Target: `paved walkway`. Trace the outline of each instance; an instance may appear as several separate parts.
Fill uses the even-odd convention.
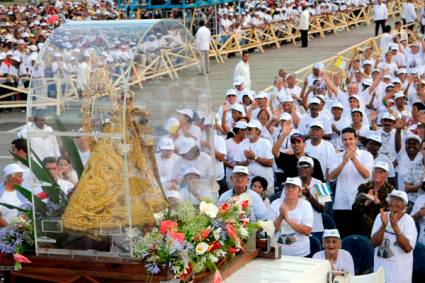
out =
[[[353,28],[348,32],[344,32],[336,34],[326,34],[326,38],[314,38],[310,40],[308,48],[299,48],[300,44],[298,41],[296,46],[289,44],[282,45],[280,49],[274,48],[265,49],[265,53],[255,52],[250,54],[250,61],[252,89],[258,91],[263,89],[272,84],[274,77],[277,75],[278,69],[283,67],[290,72],[292,72],[319,61],[335,55],[336,53],[360,42],[374,35],[374,24],[367,26],[362,26],[357,29]],[[213,105],[216,109],[224,100],[225,96],[225,91],[232,86],[232,82],[234,66],[239,62],[240,56],[236,56],[225,60],[224,64],[211,63],[209,78]]]

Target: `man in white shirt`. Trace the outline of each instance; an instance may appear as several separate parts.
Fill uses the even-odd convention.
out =
[[[238,76],[239,76],[243,77],[245,85],[245,88],[250,89],[251,89],[251,82],[249,61],[249,57],[248,52],[244,51],[242,55],[241,61],[235,66],[233,79],[234,77],[234,79]]]
[[[160,179],[162,185],[164,189],[169,189],[170,183],[173,178],[173,173],[172,171],[179,156],[174,153],[175,147],[172,139],[166,136],[160,139],[158,145],[160,152],[155,154],[157,165],[159,171]]]
[[[373,19],[375,23],[375,35],[376,37],[379,33],[379,28],[381,25],[382,32],[384,32],[385,23],[388,18],[388,14],[386,4],[381,1],[383,0],[378,0],[377,3],[375,3],[373,10]]]
[[[333,181],[337,181],[334,204],[333,206],[334,214],[334,219],[338,229],[343,236],[353,234],[353,225],[347,220],[353,218],[352,208],[357,192],[359,185],[366,182],[370,176],[372,171],[374,160],[372,155],[368,152],[357,148],[358,138],[354,129],[350,128],[346,128],[341,131],[342,141],[344,147],[344,151],[336,154],[330,163],[328,179]]]
[[[265,205],[260,195],[253,191],[248,189],[249,177],[249,171],[247,167],[243,166],[234,166],[231,179],[232,181],[232,188],[221,195],[217,202],[219,204],[224,203],[234,196],[239,196],[246,193],[248,197],[252,211],[251,218],[253,221],[267,219],[271,219],[272,212]]]
[[[306,4],[302,6],[302,11],[300,17],[299,25],[299,29],[301,33],[301,47],[304,48],[308,47],[308,33],[310,25],[310,14]]]
[[[211,37],[211,31],[205,26],[205,22],[202,18],[199,23],[200,27],[197,32],[195,36],[195,42],[197,47],[203,55],[204,57],[205,69],[206,73],[209,73],[209,52]]]
[[[320,112],[320,106],[321,102],[319,98],[313,96],[309,101],[309,108],[310,112],[303,115],[300,119],[299,125],[298,126],[297,131],[308,137],[309,133],[310,126],[313,122],[318,121],[322,123],[324,131],[324,136],[326,139],[330,139],[332,134],[331,122],[326,115],[324,115]]]
[[[336,152],[333,146],[330,142],[323,140],[323,124],[319,121],[314,121],[310,126],[309,135],[310,139],[306,141],[306,145],[305,152],[310,156],[315,158],[319,160],[323,172],[323,176],[327,176],[327,168],[329,168],[329,161],[336,153]]]
[[[403,6],[402,15],[403,21],[403,25],[408,25],[408,29],[413,30],[414,25],[409,25],[415,22],[417,18],[415,5],[414,4],[414,0],[407,0],[407,3]]]
[[[74,187],[74,185],[70,182],[60,178],[59,179],[60,173],[57,161],[58,160],[53,157],[46,157],[42,162],[43,167],[48,171],[51,176],[58,185],[65,195],[69,195],[72,191]]]
[[[177,111],[180,115],[179,114],[179,119],[180,125],[179,134],[187,138],[191,138],[195,139],[198,144],[200,144],[201,140],[202,133],[200,128],[196,125],[193,124],[194,113],[192,109],[186,108],[185,109],[177,110]]]
[[[238,150],[234,158],[237,165],[248,166],[250,177],[260,176],[265,178],[268,183],[268,193],[272,195],[274,186],[274,179],[272,165],[273,163],[272,146],[269,141],[261,137],[262,125],[258,120],[251,120],[247,126],[247,130],[246,139],[241,142],[238,146]]]
[[[45,124],[45,116],[41,113],[37,113],[34,117],[34,122],[28,129],[27,136],[28,136],[31,149],[38,157],[41,161],[42,160],[47,157],[52,157],[59,158],[60,154],[59,146],[56,138],[53,133],[53,129],[49,126]]]
[[[425,195],[421,195],[423,196],[418,197],[414,205],[412,210],[411,215],[419,227],[419,232],[418,243],[425,245]]]

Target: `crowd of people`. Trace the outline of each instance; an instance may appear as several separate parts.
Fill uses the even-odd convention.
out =
[[[208,188],[218,187],[218,203],[226,202],[229,198],[247,193],[251,201],[253,221],[265,219],[273,221],[275,232],[273,236],[285,255],[310,256],[329,260],[334,270],[353,273],[357,269],[350,253],[341,249],[341,240],[351,235],[364,235],[375,249],[374,268],[384,267],[387,282],[411,282],[413,270],[413,250],[425,244],[425,194],[424,190],[425,160],[425,38],[408,44],[408,31],[402,28],[402,22],[396,22],[393,28],[385,24],[378,51],[372,44],[356,50],[345,70],[334,74],[328,73],[320,62],[313,65],[312,71],[301,84],[297,84],[297,76],[283,68],[279,70],[271,92],[252,91],[248,52],[244,53],[235,70],[232,86],[223,95],[225,99],[213,118],[197,109],[184,108],[179,110],[167,120],[163,127],[167,134],[159,138],[156,157],[161,182],[170,204],[187,200],[197,205],[205,198],[214,198],[214,191]],[[2,43],[5,56],[1,69],[8,68],[6,80],[15,84],[20,81],[20,71],[33,64],[32,53],[26,55],[26,49],[37,53],[43,41],[59,23],[69,16],[80,17],[85,14],[84,9],[77,13],[62,6],[54,8],[70,12],[49,24],[51,14],[45,9],[32,11],[7,9],[7,14],[19,28],[12,27],[5,30],[7,40]],[[41,162],[65,194],[70,194],[79,179],[56,138],[26,134],[53,131],[46,123],[43,113],[37,113],[30,124],[19,132],[18,138],[11,143],[11,152],[23,159],[28,158],[27,138]],[[0,185],[0,202],[20,207],[26,205],[25,199],[13,187],[17,184],[30,188],[31,172],[23,164],[16,162],[4,167],[5,182]],[[76,141],[81,159],[85,164],[90,157],[90,143],[82,137]],[[1,207],[0,226],[6,225],[20,213],[16,210]],[[311,255],[310,242],[312,237],[322,239],[323,250]],[[41,198],[47,197],[39,189],[33,188],[34,193]],[[107,11],[112,5],[102,2],[98,6]],[[336,227],[331,229],[324,219],[332,219]],[[58,42],[58,48],[67,48],[62,37]],[[118,54],[121,47],[120,43],[111,47]],[[219,12],[226,15],[224,8]]]

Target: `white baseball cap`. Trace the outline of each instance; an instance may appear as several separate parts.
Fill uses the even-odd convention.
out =
[[[313,64],[313,69],[323,70],[322,69],[324,68],[324,64],[320,62],[317,62]]]
[[[289,184],[291,184],[299,187],[300,188],[302,187],[302,183],[300,178],[298,177],[287,177],[285,182],[285,186]]]
[[[357,113],[355,112],[362,114],[360,115],[364,116],[363,113],[363,111],[359,108],[355,108],[353,109],[352,109],[351,113]]]
[[[243,77],[241,76],[236,76],[233,81],[233,85],[235,86],[243,84],[245,81]]]
[[[331,109],[332,108],[337,108],[344,109],[344,108],[343,104],[337,101],[335,101],[332,105]]]
[[[233,170],[232,175],[234,175],[238,173],[240,173],[244,174],[249,175],[249,172],[248,167],[244,166],[234,166]]]
[[[174,150],[175,148],[174,143],[172,139],[168,137],[162,137],[159,142],[158,145],[159,149],[162,150]]]
[[[248,128],[256,128],[260,130],[260,131],[262,130],[262,126],[260,122],[257,120],[254,119],[250,121],[247,125]]]
[[[385,172],[389,172],[389,166],[387,162],[380,161],[376,161],[374,164],[373,168],[377,168],[387,171]]]
[[[178,119],[173,117],[167,119],[166,124],[165,122],[164,128],[167,132],[172,134],[176,133],[180,126],[180,123]]]
[[[405,144],[406,142],[413,139],[414,140],[419,141],[417,142],[421,143],[421,138],[419,136],[412,133],[408,133],[405,137],[404,140]]]
[[[248,123],[247,123],[244,121],[238,121],[234,126],[234,128],[242,129],[246,129],[248,127]]]
[[[368,140],[371,140],[379,143],[382,144],[382,139],[380,135],[373,133],[371,133],[370,135],[369,133]]]
[[[363,65],[372,65],[372,61],[370,60],[364,60],[363,63]]]
[[[183,172],[183,176],[190,174],[197,174],[195,175],[201,176],[201,174],[200,172],[197,168],[193,167],[190,167],[186,168]]]
[[[226,92],[226,96],[228,96],[232,95],[236,96],[237,94],[235,89],[228,89]]]
[[[267,98],[268,100],[268,96],[269,97],[267,93],[263,91],[258,92],[255,96],[255,99]]]
[[[187,116],[191,118],[192,120],[193,118],[193,114],[194,116],[193,110],[188,108],[184,108],[186,109],[175,110],[179,113]]]
[[[292,97],[293,96],[287,95],[280,95],[279,94],[278,99],[280,103],[292,102],[294,101]]]
[[[360,97],[356,94],[352,94],[354,95],[350,95],[348,99],[353,98],[360,102]]]
[[[179,150],[179,154],[185,154],[189,152],[193,147],[197,146],[195,139],[191,138],[184,138],[181,143]]]
[[[393,190],[393,192],[392,190],[389,197],[392,198],[390,197],[395,197],[401,199],[402,199],[405,204],[408,204],[408,197],[406,193],[406,192],[401,191],[397,190]]]
[[[239,103],[235,103],[235,104],[231,106],[231,109],[239,112],[243,114],[241,115],[245,115],[246,114],[245,111],[244,107],[240,104]]]
[[[8,165],[3,169],[4,175],[4,176],[8,176],[15,173],[22,173],[25,171],[18,165],[19,164],[13,163]]]
[[[401,91],[397,92],[394,94],[394,99],[402,98],[406,98],[403,92]]]
[[[323,124],[321,122],[317,120],[313,121],[310,125],[309,128],[315,127],[319,127],[320,128],[323,130],[324,128]]]
[[[386,112],[382,115],[381,120],[382,122],[382,119],[386,119],[394,121],[396,120],[394,116],[388,112]]]
[[[401,84],[401,80],[397,77],[393,78],[391,83],[394,85],[395,84]]]
[[[297,167],[305,167],[301,165],[303,164],[303,163],[308,165],[313,168],[314,166],[314,162],[312,158],[307,156],[304,156],[300,157],[300,158],[297,163]]]
[[[284,112],[282,113],[281,114],[279,120],[280,121],[291,121],[292,119],[291,114],[287,113],[288,112]]]
[[[178,200],[182,200],[182,197],[179,191],[173,190],[168,190],[165,192],[165,196],[168,198],[170,198],[170,197],[178,199]]]
[[[372,79],[368,78],[365,78],[362,82],[362,84],[367,86],[371,86],[373,82]]]
[[[398,68],[397,74],[407,74],[407,70],[404,68],[400,68],[399,70]]]
[[[339,238],[339,239],[341,238],[340,235],[339,231],[336,229],[325,229],[323,232],[322,240],[323,239],[331,237]]]
[[[319,104],[321,103],[320,99],[315,96],[311,98],[310,98],[308,102],[309,106],[311,104]]]

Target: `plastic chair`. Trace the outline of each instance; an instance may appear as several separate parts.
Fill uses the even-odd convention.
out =
[[[310,253],[307,257],[311,258],[314,254],[322,249],[321,244],[321,242],[316,236],[312,235],[309,237],[310,243]]]
[[[413,272],[412,281],[413,283],[418,282],[416,283],[423,282],[423,281],[425,277],[425,247],[423,244],[417,243],[415,248],[413,252]]]
[[[350,283],[384,283],[385,281],[385,276],[383,267],[380,267],[376,272],[365,275],[363,275],[355,276],[351,277]]]
[[[333,219],[328,215],[324,213],[322,213],[322,218],[324,229],[335,229],[336,227],[336,225]]]
[[[362,275],[367,274],[373,272],[374,260],[374,249],[369,239],[364,236],[360,235],[351,235],[346,237],[342,241],[342,248],[348,251],[352,255],[354,263],[355,269],[355,275]]]

